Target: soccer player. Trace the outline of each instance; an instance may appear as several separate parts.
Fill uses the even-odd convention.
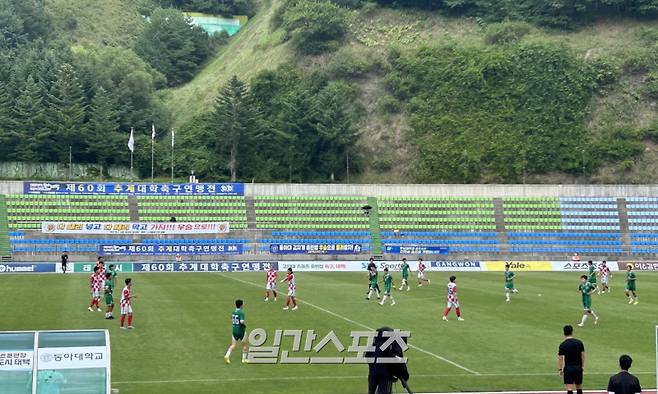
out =
[[[383,280],[384,286],[384,296],[380,303],[378,304],[382,305],[386,302],[387,298],[391,297],[391,306],[395,305],[396,303],[391,293],[391,289],[393,285],[392,282],[392,277],[389,273],[389,272],[388,268],[384,268],[384,276]]]
[[[376,270],[376,265],[373,257],[369,257],[369,262],[367,266],[368,276],[368,286],[366,294],[367,295],[370,290],[370,284],[371,282],[370,277],[370,273],[372,270]]]
[[[112,274],[111,275],[112,286],[114,287],[116,283],[117,272],[116,268],[114,264],[110,264],[108,268],[108,273]]]
[[[410,287],[408,283],[409,273],[410,267],[408,263],[407,262],[406,258],[402,258],[402,267],[401,265],[402,272],[402,282],[400,287],[399,289],[401,292],[406,285],[406,291],[410,291]]]
[[[592,263],[594,262],[590,260],[589,262],[588,260],[588,281],[592,284],[595,291],[599,294],[600,294],[600,289],[597,284],[597,271],[596,266]]]
[[[595,289],[594,284],[588,280],[588,275],[581,275],[581,283],[579,286],[579,290],[582,295],[582,303],[584,311],[581,321],[578,325],[579,327],[583,327],[586,321],[588,316],[591,315],[595,318],[594,323],[596,325],[599,319],[591,307],[592,303],[591,295],[594,293]]]
[[[455,311],[459,321],[465,320],[461,316],[461,312],[457,294],[456,276],[451,276],[447,287],[448,291],[447,300],[447,306],[443,313],[443,320],[448,321],[447,315],[454,306]]]
[[[108,272],[105,275],[106,278],[104,284],[104,289],[106,308],[105,319],[114,319],[113,314],[113,289],[114,285],[112,277],[112,273]]]
[[[639,303],[638,298],[636,291],[636,275],[633,269],[633,264],[627,264],[627,268],[626,281],[627,281],[625,294],[629,299],[629,304],[633,304],[637,305]]]
[[[286,304],[283,310],[288,310],[291,302],[293,306],[292,310],[298,310],[298,306],[296,302],[296,291],[295,276],[291,267],[287,269],[287,274],[285,278],[281,280],[281,284],[286,281],[288,282],[288,290]]]
[[[505,268],[505,290],[506,302],[510,302],[510,294],[513,293],[518,293],[518,291],[514,286],[513,280],[515,276],[515,273],[510,270],[510,265],[506,263]]]
[[[100,312],[101,310],[99,305],[101,284],[103,280],[99,273],[99,267],[95,266],[92,273],[89,278],[90,282],[90,286],[92,299],[89,307],[88,308],[89,311],[94,311],[93,307],[96,307],[96,310]]]
[[[429,279],[425,279],[425,271],[426,267],[424,263],[422,258],[418,258],[418,271],[417,275],[418,279],[418,286],[421,287],[423,282],[425,282],[429,285],[431,283]]]
[[[69,258],[68,253],[69,252],[65,251],[64,252],[61,256],[61,268],[64,275],[67,271],[68,260]]]
[[[606,263],[606,261],[602,261],[598,269],[600,276],[602,288],[601,292],[604,293],[609,293],[611,289],[610,290],[609,283],[609,279],[611,275],[610,270]]]
[[[125,286],[122,291],[122,294],[120,302],[121,309],[120,326],[121,329],[125,329],[124,324],[126,316],[128,316],[128,324],[127,328],[132,329],[134,328],[132,324],[133,314],[131,303],[132,299],[135,297],[132,293],[132,282],[131,278],[125,278]]]
[[[277,272],[271,263],[268,270],[266,273],[266,293],[265,302],[269,301],[270,292],[272,290],[275,302],[277,298],[276,283],[277,277]]]
[[[230,356],[232,352],[237,346],[238,342],[242,342],[242,363],[248,363],[247,354],[248,356],[248,343],[244,339],[246,332],[245,315],[242,309],[243,305],[243,300],[237,299],[235,303],[236,308],[231,315],[232,327],[232,338],[231,343],[224,357],[225,363],[230,364]]]
[[[375,291],[377,296],[377,299],[380,299],[380,292],[378,284],[378,274],[375,266],[373,268],[369,270],[369,274],[368,272],[370,282],[369,286],[369,290],[367,295],[365,299],[370,300],[373,291]]]

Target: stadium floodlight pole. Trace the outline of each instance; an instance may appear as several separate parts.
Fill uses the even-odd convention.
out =
[[[70,144],[69,149],[69,161],[68,176],[68,180],[70,181],[72,173],[72,147]]]
[[[155,131],[155,127],[156,126],[152,125],[151,146],[151,182],[153,185],[154,181],[154,147]]]

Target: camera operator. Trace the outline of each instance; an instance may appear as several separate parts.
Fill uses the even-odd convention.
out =
[[[406,383],[409,377],[406,363],[390,363],[376,362],[381,358],[403,358],[403,351],[399,344],[395,341],[391,343],[392,344],[382,351],[381,346],[386,342],[389,337],[384,337],[383,332],[388,331],[394,331],[389,327],[382,327],[377,330],[377,335],[373,341],[374,351],[365,353],[365,357],[375,358],[374,362],[368,364],[369,368],[368,383],[368,394],[388,394],[392,393],[392,384],[400,379],[402,384],[409,393],[411,392]]]

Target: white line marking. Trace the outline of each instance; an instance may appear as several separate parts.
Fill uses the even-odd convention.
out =
[[[111,384],[158,384],[181,383],[205,383],[222,382],[267,381],[274,380],[278,381],[301,380],[317,380],[356,379],[354,380],[364,379],[364,376],[360,375],[334,376],[332,375],[325,375],[321,376],[285,376],[263,377],[235,378],[218,378],[196,379],[151,380],[135,381],[115,381]],[[488,374],[484,373],[477,376],[484,378],[487,377],[500,377],[517,376],[521,377],[528,376],[552,376],[556,373],[496,373]],[[414,374],[413,378],[430,378],[453,377],[467,377],[472,376],[467,374]],[[617,372],[610,372],[606,373],[586,373],[585,376],[592,375],[612,375]],[[636,375],[649,375],[654,374],[654,372],[632,372]],[[551,391],[535,391],[529,393],[554,393]],[[487,392],[475,393],[478,394],[490,394]],[[496,394],[502,394],[506,392],[496,392]],[[507,392],[510,393],[520,393],[518,392]]]
[[[409,344],[409,347],[433,357],[465,371],[473,375],[480,375],[480,373],[452,361],[443,357],[428,351],[412,344]],[[348,322],[365,329],[374,331],[375,329],[346,317],[326,309],[304,300],[299,301],[316,309]],[[260,288],[263,287],[258,284],[223,274],[218,274],[221,276],[243,283]]]

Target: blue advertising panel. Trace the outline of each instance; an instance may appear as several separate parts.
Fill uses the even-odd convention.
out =
[[[270,253],[275,254],[357,254],[361,253],[363,248],[361,244],[270,244]]]
[[[52,273],[56,272],[55,264],[49,263],[41,263],[37,264],[25,263],[8,263],[6,264],[0,264],[0,274],[11,273]]]
[[[400,246],[386,245],[385,248],[385,253],[396,254],[449,254],[449,247],[427,246]]]
[[[239,196],[244,195],[244,184],[240,183],[204,183],[182,184],[160,183],[151,184],[135,183],[100,183],[78,182],[23,182],[23,194],[52,194],[75,195],[164,195],[176,196],[179,195],[183,196],[192,195],[234,195]]]
[[[186,262],[184,263],[133,263],[133,272],[238,272],[261,271],[266,271],[271,264],[278,271],[278,262],[206,262],[194,263]]]
[[[243,244],[202,244],[198,245],[180,244],[167,244],[163,245],[157,244],[131,244],[129,245],[99,245],[98,249],[99,255],[107,256],[156,255],[174,255],[178,254],[183,255],[210,255],[243,254]]]

